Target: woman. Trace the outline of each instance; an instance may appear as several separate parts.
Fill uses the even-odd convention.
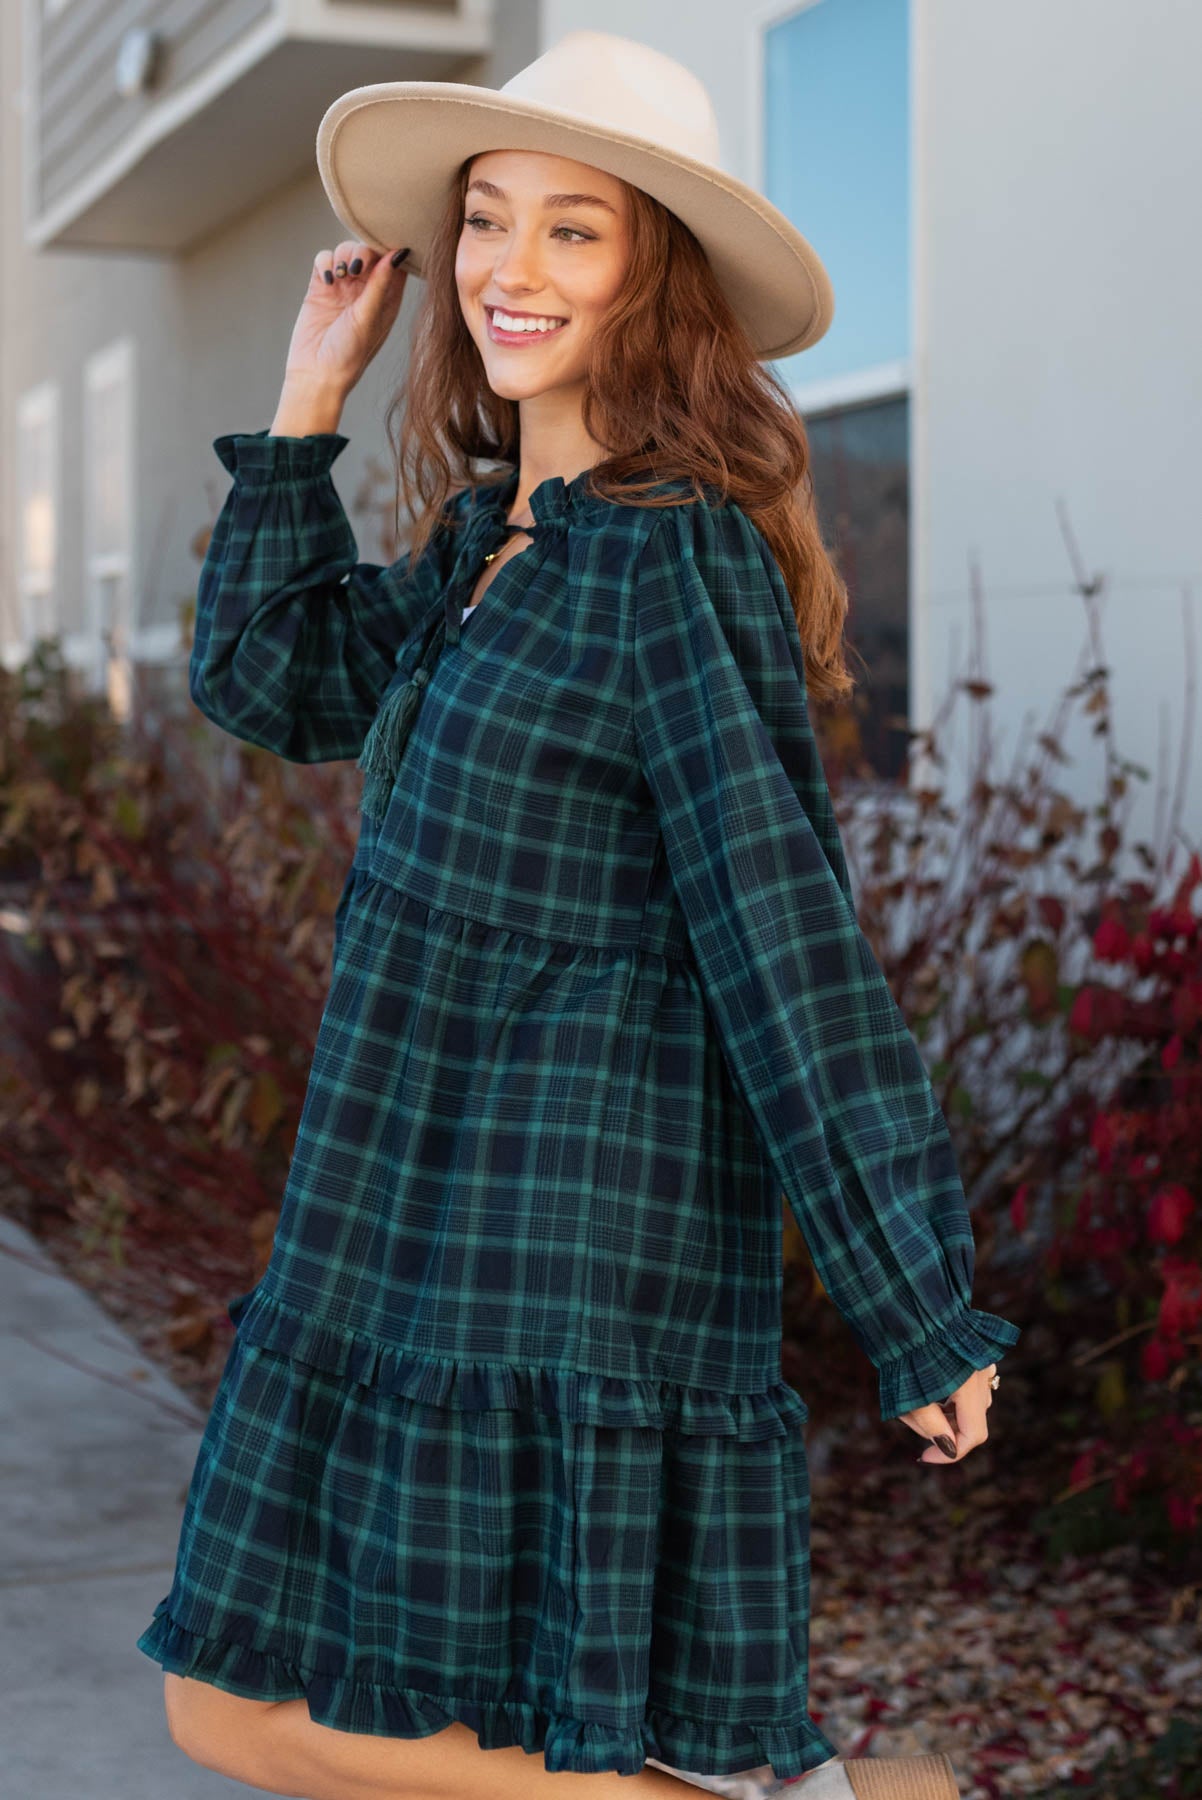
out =
[[[189,1488],[174,1583],[138,1644],[164,1666],[171,1733],[188,1755],[254,1786],[324,1800],[680,1793],[679,1779],[721,1794],[768,1794],[799,1783],[810,1800],[870,1792],[887,1765],[844,1761],[806,1710],[809,1580],[805,1402],[780,1376],[781,1189],[802,1227],[825,1285],[880,1373],[882,1418],[901,1417],[927,1444],[920,1461],[956,1462],[984,1439],[997,1359],[1018,1330],[971,1305],[973,1241],[946,1126],[917,1051],[862,933],[806,703],[850,686],[839,651],[846,595],[824,552],[808,490],[805,428],[760,363],[820,338],[833,312],[829,283],[812,248],[766,201],[719,170],[712,106],[688,70],[631,40],[585,31],[566,38],[499,91],[436,83],[388,83],[343,95],[323,119],[317,153],[327,191],[351,237],[315,258],[272,428],[215,440],[234,483],[213,534],[200,586],[190,692],[223,729],[300,763],[359,755],[365,778],[359,845],[337,909],[334,968],[268,1270],[229,1310],[238,1328]],[[407,554],[390,567],[362,563],[331,478],[343,402],[390,332],[404,287],[399,239],[427,281],[409,368],[398,477],[415,525]],[[893,1764],[894,1794],[955,1794],[946,1757]]]

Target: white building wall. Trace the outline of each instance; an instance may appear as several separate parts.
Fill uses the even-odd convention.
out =
[[[0,6],[0,655],[13,666],[27,653],[18,588],[20,490],[16,462],[21,397],[47,380],[57,384],[59,395],[56,542],[56,609],[47,608],[47,634],[62,620],[65,648],[72,661],[91,662],[76,628],[85,611],[88,581],[85,533],[85,393],[89,360],[119,340],[129,339],[133,363],[132,478],[139,536],[132,548],[131,622],[134,642],[150,626],[152,642],[172,632],[173,607],[195,590],[194,570],[187,553],[189,448],[178,422],[184,415],[186,339],[179,304],[179,276],[171,260],[148,255],[32,250],[24,239],[26,174],[22,152],[30,73],[23,58],[24,5]]]
[[[87,617],[88,572],[85,400],[90,360],[121,339],[130,345],[133,376],[130,646],[135,659],[186,666],[179,616],[194,596],[200,564],[189,546],[199,530],[211,523],[230,481],[210,445],[217,435],[269,428],[277,403],[290,336],[318,248],[335,246],[343,235],[315,168],[183,256],[32,249],[24,240],[23,119],[29,104],[22,39],[26,2],[0,5],[0,657],[14,667],[28,654],[21,591],[17,450],[22,397],[49,381],[59,392],[55,579],[65,620]],[[372,463],[392,474],[384,413],[403,375],[418,283],[409,283],[398,323],[343,409],[342,429],[350,439],[334,476],[348,510]],[[530,0],[504,0],[525,60],[536,53]],[[70,627],[63,643],[69,660],[93,669],[99,648]],[[511,71],[493,75],[490,59],[468,58],[460,76],[464,81],[499,82]],[[353,518],[364,560],[383,554],[374,523]],[[120,713],[128,685],[119,669],[100,682]]]
[[[1010,0],[1005,8],[956,0],[924,0],[920,8],[924,104],[918,112],[925,190],[920,319],[925,567],[921,587],[930,622],[929,657],[918,691],[920,712],[947,676],[953,635],[968,648],[968,561],[979,562],[986,611],[988,662],[1001,690],[998,722],[1012,745],[1027,706],[1042,726],[1053,698],[1071,679],[1086,641],[1086,620],[1056,509],[1063,504],[1086,571],[1107,578],[1100,625],[1115,700],[1116,748],[1150,770],[1131,828],[1152,831],[1152,793],[1161,746],[1173,773],[1185,728],[1186,587],[1196,635],[1202,596],[1202,456],[1196,427],[1202,404],[1202,346],[1197,323],[1202,248],[1194,228],[1202,192],[1202,123],[1196,78],[1202,63],[1202,10],[1187,0]],[[1065,784],[1083,800],[1101,795],[1100,743],[1083,723],[1071,732]],[[1202,834],[1202,780],[1194,778],[1181,822],[1194,838]]]
[[[1202,252],[1193,224],[1202,187],[1202,116],[1195,91],[1202,60],[1202,10],[1189,0],[1008,0],[911,0],[912,214],[911,476],[912,726],[928,726],[955,675],[968,673],[973,563],[983,591],[986,671],[996,684],[993,720],[1000,776],[1007,770],[1023,729],[1042,730],[1060,692],[1077,677],[1087,624],[1055,508],[1062,501],[1088,574],[1104,573],[1103,647],[1112,672],[1117,750],[1152,772],[1132,815],[1132,832],[1151,836],[1157,760],[1175,769],[1185,727],[1186,586],[1195,626],[1202,606],[1202,458],[1195,425],[1202,406],[1202,345],[1196,323]],[[601,20],[593,0],[544,0],[544,48],[571,29],[599,26],[638,38],[685,62],[708,86],[720,118],[724,166],[740,178],[759,182],[757,50],[763,22],[788,10],[781,3],[750,10],[694,0],[685,31],[677,5],[609,0]],[[1056,778],[1082,804],[1101,798],[1101,748],[1086,721],[1065,738],[1073,761]],[[1202,777],[1187,791],[1181,824],[1188,836],[1202,837]],[[949,740],[960,761],[944,772],[953,789],[969,743],[966,730]]]

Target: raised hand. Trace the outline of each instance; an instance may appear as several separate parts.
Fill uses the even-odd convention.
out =
[[[408,275],[402,266],[393,267],[392,253],[376,251],[361,243],[345,240],[332,251],[324,248],[315,255],[308,286],[294,326],[286,360],[285,385],[294,390],[306,389],[344,396],[353,388],[384,343],[398,315]]]

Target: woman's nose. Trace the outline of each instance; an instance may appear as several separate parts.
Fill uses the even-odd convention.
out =
[[[499,250],[495,268],[497,273],[504,276],[517,285],[527,287],[537,285],[538,267],[536,250],[533,244],[523,241],[515,235],[506,246]]]

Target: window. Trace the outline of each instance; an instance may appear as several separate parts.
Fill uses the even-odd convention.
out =
[[[829,330],[815,347],[772,364],[805,418],[813,452],[814,485],[825,540],[848,586],[850,606],[846,634],[864,755],[881,779],[897,778],[906,752],[909,698],[909,509],[908,502],[910,346],[909,0],[808,0],[761,14],[756,34],[754,97],[762,111],[751,132],[763,162],[755,183],[813,244],[832,278],[837,308]]]
[[[879,778],[893,780],[900,776],[907,746],[909,689],[908,600],[908,399],[903,396],[807,415],[814,485],[825,544],[833,551],[850,595],[846,634],[849,668],[859,684],[853,698],[864,758]]]
[[[32,650],[35,638],[56,636],[62,628],[57,596],[58,514],[59,395],[56,383],[47,381],[28,391],[17,403],[15,466],[17,502],[17,590],[20,615],[17,624],[18,638],[13,647],[13,663],[23,660]]]
[[[89,661],[95,686],[106,689],[115,717],[128,717],[131,677],[130,662],[133,506],[133,345],[127,337],[90,356],[84,369],[84,518],[86,615]]]

